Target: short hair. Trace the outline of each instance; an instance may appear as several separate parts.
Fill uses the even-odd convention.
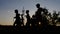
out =
[[[29,13],[29,10],[26,10],[26,13]]]
[[[19,10],[15,9],[15,13],[18,13],[18,11]]]
[[[37,2],[36,6],[40,6],[39,2],[38,4]]]

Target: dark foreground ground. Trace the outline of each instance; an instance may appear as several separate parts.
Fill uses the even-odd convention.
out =
[[[38,26],[33,27],[29,26],[31,27],[22,26],[20,27],[8,26],[0,26],[0,32],[60,32],[60,26],[48,26],[44,27],[42,26],[36,27]]]

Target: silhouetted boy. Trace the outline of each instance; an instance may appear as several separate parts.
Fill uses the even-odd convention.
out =
[[[34,14],[31,19],[31,24],[32,26],[36,26],[36,19]]]
[[[26,10],[26,15],[27,21],[26,25],[29,26],[30,26],[30,19],[29,10]]]
[[[15,10],[16,16],[14,18],[16,19],[13,25],[15,26],[19,26],[21,21],[20,20],[20,14],[19,14],[17,9]]]

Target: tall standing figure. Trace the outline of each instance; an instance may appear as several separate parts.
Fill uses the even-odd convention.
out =
[[[43,8],[41,8],[39,3],[36,4],[37,10],[35,14],[36,18],[36,22],[38,26],[40,21],[41,23],[42,21],[42,17],[41,12],[43,12]]]

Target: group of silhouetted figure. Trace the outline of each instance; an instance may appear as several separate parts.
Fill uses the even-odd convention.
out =
[[[46,27],[50,25],[49,23],[52,22],[55,27],[56,25],[57,24],[55,23],[60,22],[60,20],[59,22],[60,18],[58,18],[59,14],[58,12],[58,14],[55,12],[54,12],[52,17],[51,13],[48,12],[48,9],[40,7],[40,6],[39,2],[37,5],[36,3],[37,10],[34,15],[31,16],[33,17],[30,17],[29,10],[26,10],[26,17],[27,21],[25,26],[28,28],[30,27],[30,26],[34,28],[34,27],[38,27],[41,26]],[[15,11],[16,16],[13,18],[15,18],[15,22],[14,22],[13,26],[20,27],[21,27],[22,24],[24,27],[24,18],[23,14],[19,14],[17,8]]]

